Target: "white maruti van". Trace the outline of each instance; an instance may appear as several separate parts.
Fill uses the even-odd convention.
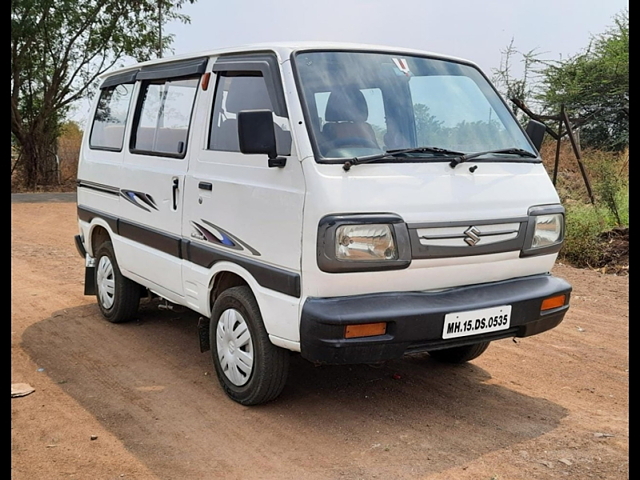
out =
[[[426,352],[439,361],[460,363],[479,357],[493,340],[534,335],[558,326],[569,308],[570,284],[550,274],[564,238],[564,210],[538,153],[546,127],[531,121],[525,131],[485,75],[471,62],[425,52],[376,46],[328,44],[277,44],[213,51],[146,62],[104,74],[81,148],[77,188],[79,232],[75,242],[86,263],[85,294],[95,294],[102,314],[114,324],[135,318],[141,297],[152,295],[199,313],[201,350],[210,350],[221,386],[233,400],[249,406],[276,399],[286,383],[290,353],[296,352],[315,364],[377,363],[415,352]]]

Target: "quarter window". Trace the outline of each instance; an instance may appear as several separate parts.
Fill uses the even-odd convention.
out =
[[[117,151],[121,151],[123,143],[125,129],[133,88],[133,84],[121,84],[113,87],[102,89],[93,121],[89,143],[91,149],[100,149]]]

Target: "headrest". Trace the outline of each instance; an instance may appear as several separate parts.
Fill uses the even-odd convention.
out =
[[[353,122],[365,122],[368,117],[368,107],[364,96],[360,90],[356,88],[348,88],[350,89],[332,91],[327,102],[325,117],[325,121],[332,122],[348,121]]]

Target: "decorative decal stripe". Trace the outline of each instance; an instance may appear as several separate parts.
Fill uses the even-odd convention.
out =
[[[77,180],[77,187],[85,188],[98,191],[105,193],[116,195],[120,195],[120,189],[109,185],[102,184],[81,180]]]
[[[123,189],[109,185],[81,180],[77,180],[77,186],[80,187],[98,191],[109,194],[118,195],[134,205],[148,212],[152,211],[148,207],[155,210],[159,210],[152,196],[149,194],[141,192]]]
[[[89,222],[95,218],[101,218],[105,220],[113,232],[126,238],[203,267],[210,268],[216,263],[222,261],[229,261],[246,269],[256,280],[263,287],[298,298],[300,297],[300,275],[280,268],[271,266],[259,261],[220,249],[198,243],[144,226],[137,224],[79,205],[77,208],[79,220]],[[227,247],[221,242],[217,247]],[[255,255],[261,255],[254,250],[250,250]],[[250,246],[242,244],[248,251]],[[243,247],[238,250],[243,251]]]
[[[150,211],[146,206],[148,206],[155,210],[159,210],[158,209],[151,195],[141,192],[126,190],[120,190],[120,195],[125,199],[134,205],[146,211]],[[140,203],[141,202],[145,204],[145,206]]]
[[[256,256],[261,256],[260,252],[247,244],[227,231],[203,219],[200,220],[211,228],[207,228],[194,221],[190,222],[195,231],[190,235],[194,238],[206,241],[213,244],[241,251],[247,250]]]

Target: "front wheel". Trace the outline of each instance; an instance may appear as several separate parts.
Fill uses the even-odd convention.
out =
[[[440,362],[458,364],[468,362],[480,356],[489,346],[490,342],[482,342],[482,343],[431,351],[428,352],[430,356]]]
[[[265,329],[257,302],[250,289],[244,285],[225,290],[216,300],[213,306],[209,332],[212,358],[220,384],[229,397],[235,401],[244,405],[256,405],[268,402],[277,398],[285,386],[289,367],[289,352],[272,344]]]

